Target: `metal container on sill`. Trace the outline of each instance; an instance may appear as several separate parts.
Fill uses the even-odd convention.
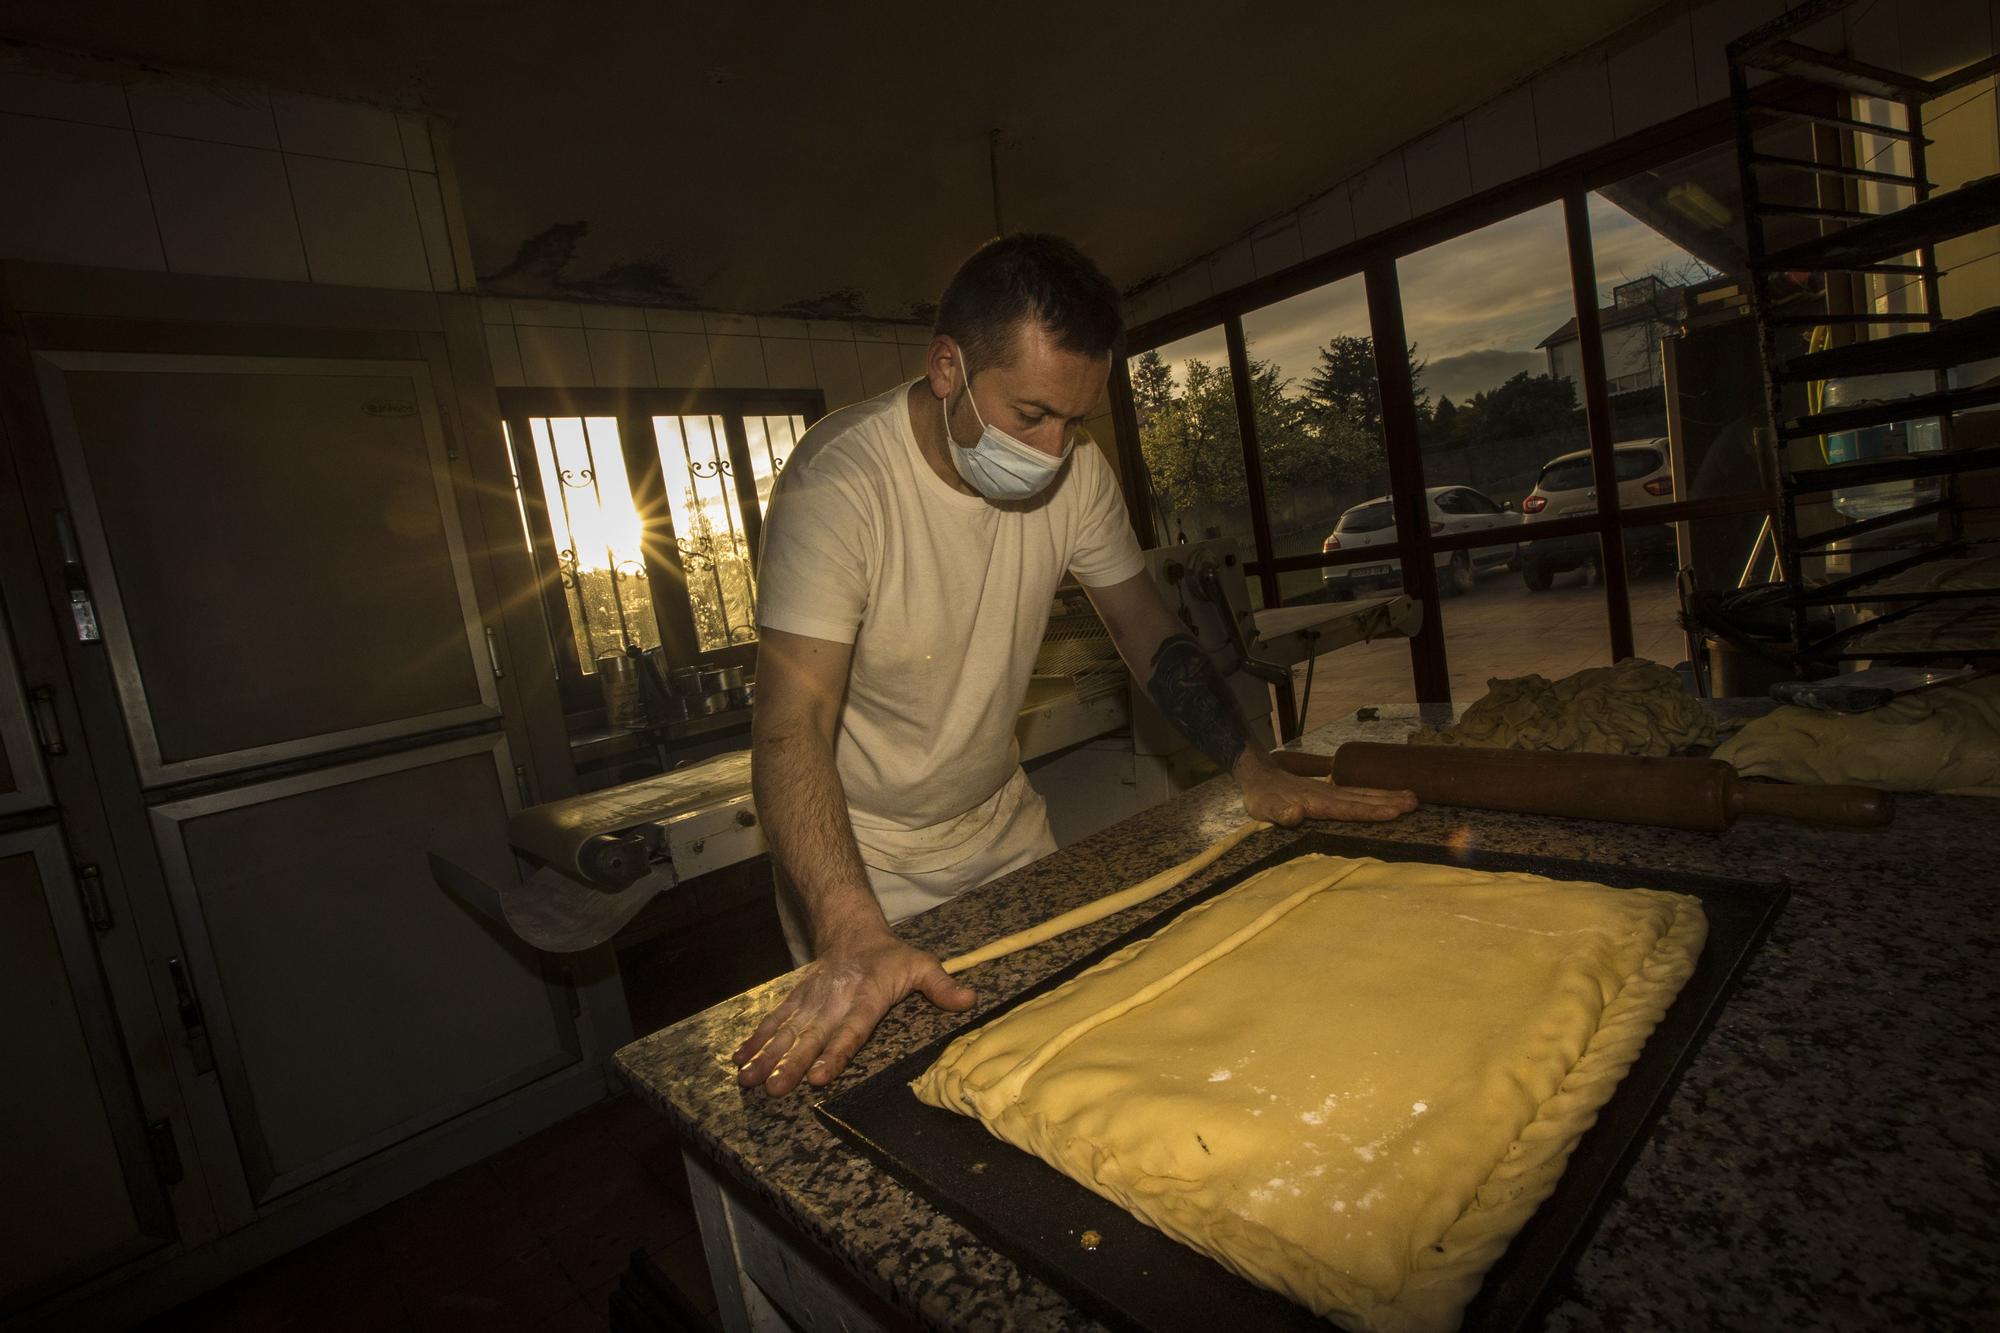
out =
[[[686,697],[683,701],[688,709],[688,717],[693,718],[709,716],[725,711],[728,707],[728,696],[723,693],[705,693]]]
[[[704,668],[700,674],[701,691],[705,694],[724,694],[742,688],[747,674],[741,666],[724,667]]]
[[[609,653],[597,658],[596,669],[606,709],[607,724],[614,728],[643,728],[649,724],[639,662],[623,653]]]

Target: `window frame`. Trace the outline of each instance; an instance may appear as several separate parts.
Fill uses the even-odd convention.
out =
[[[821,390],[788,389],[497,388],[529,528],[527,536],[565,713],[576,714],[602,707],[594,672],[585,673],[563,588],[538,460],[531,446],[531,418],[607,417],[616,419],[620,447],[641,524],[643,562],[660,643],[671,666],[755,667],[756,640],[708,650],[701,649],[666,494],[663,467],[652,423],[654,417],[721,416],[754,579],[761,556],[762,511],[758,508],[745,419],[751,416],[801,416],[810,424],[826,413]]]
[[[1735,145],[1735,109],[1726,98],[1548,168],[1133,327],[1113,364],[1110,388],[1114,424],[1121,437],[1121,482],[1143,544],[1156,544],[1128,366],[1131,358],[1219,325],[1224,329],[1238,414],[1255,550],[1244,569],[1260,583],[1264,606],[1281,606],[1278,574],[1343,565],[1393,554],[1400,560],[1407,593],[1436,608],[1440,596],[1433,555],[1492,543],[1490,530],[1431,534],[1413,388],[1402,349],[1406,346],[1397,260],[1551,203],[1562,203],[1579,347],[1579,394],[1599,497],[1596,513],[1537,523],[1537,539],[1589,534],[1600,540],[1612,660],[1632,655],[1633,642],[1625,530],[1773,509],[1775,491],[1746,492],[1620,509],[1588,204],[1590,192],[1683,157]],[[1242,320],[1262,308],[1357,275],[1365,278],[1370,332],[1375,347],[1397,540],[1388,546],[1277,557],[1272,550]],[[1441,619],[1427,614],[1410,644],[1417,699],[1426,703],[1452,701]],[[1835,110],[1838,99],[1824,87],[1780,78],[1765,86],[1764,93]]]

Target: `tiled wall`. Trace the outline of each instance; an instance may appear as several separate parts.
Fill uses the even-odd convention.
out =
[[[1299,207],[1131,293],[1127,309],[1132,322],[1141,323],[1427,214],[1728,96],[1725,47],[1730,40],[1784,13],[1784,0],[1679,0],[1592,48],[1411,142]],[[1872,0],[1829,18],[1801,37],[1811,44],[1930,76],[1955,69],[1993,52],[2000,29],[2000,0]]]
[[[886,391],[921,375],[931,333],[927,326],[868,322],[816,321],[731,314],[485,297],[480,300],[496,386],[821,389],[828,411]],[[1108,398],[1098,403],[1085,427],[1115,463],[1116,451]]]
[[[362,104],[246,87],[198,84],[147,76],[70,77],[17,65],[0,65],[0,256],[73,264],[416,290],[462,290],[472,286],[465,246],[454,240],[429,126],[423,118]]]
[[[497,386],[821,389],[829,410],[884,391],[919,374],[931,331],[925,326],[852,321],[814,321],[719,313],[486,297],[480,301]]]
[[[485,297],[480,300],[496,386],[820,389],[830,411],[921,376],[931,332],[927,326],[866,322],[814,321],[718,313]],[[1116,468],[1117,447],[1108,398],[1099,399],[1085,428]]]

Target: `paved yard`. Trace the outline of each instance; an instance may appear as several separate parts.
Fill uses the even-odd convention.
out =
[[[1443,601],[1443,623],[1454,702],[1472,703],[1485,692],[1488,679],[1538,672],[1553,679],[1586,667],[1611,664],[1609,636],[1603,588],[1583,585],[1577,573],[1559,575],[1548,592],[1530,593],[1518,574],[1497,570],[1484,574],[1473,594]],[[1343,648],[1318,659],[1305,721],[1308,729],[1350,715],[1359,706],[1415,702],[1408,641],[1397,639]],[[1686,658],[1685,640],[1676,619],[1678,604],[1672,576],[1650,575],[1630,584],[1636,654],[1673,667]],[[1305,667],[1294,669],[1295,688],[1304,696]]]

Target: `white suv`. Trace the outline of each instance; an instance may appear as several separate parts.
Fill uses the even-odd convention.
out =
[[[1544,464],[1534,490],[1522,500],[1523,517],[1531,529],[1535,522],[1596,513],[1598,507],[1591,456],[1587,449],[1558,456]],[[1614,472],[1617,479],[1619,509],[1628,510],[1674,498],[1674,481],[1667,438],[1622,441],[1613,445]],[[1587,583],[1601,577],[1598,536],[1587,533],[1522,543],[1519,563],[1523,579],[1530,591],[1548,590],[1556,574],[1581,569]],[[1625,530],[1629,564],[1673,563],[1675,553],[1673,528],[1663,525],[1649,525]]]
[[[1466,486],[1437,486],[1426,491],[1433,536],[1490,528],[1510,528],[1521,523],[1523,518],[1478,491]],[[1393,543],[1396,539],[1392,503],[1385,495],[1346,510],[1322,545],[1325,553]],[[1478,571],[1500,566],[1514,567],[1518,548],[1511,542],[1435,554],[1441,593],[1448,595],[1471,592]],[[1322,572],[1325,589],[1338,600],[1349,600],[1359,591],[1402,586],[1400,560],[1390,556],[1380,563],[1357,563],[1325,568]]]

